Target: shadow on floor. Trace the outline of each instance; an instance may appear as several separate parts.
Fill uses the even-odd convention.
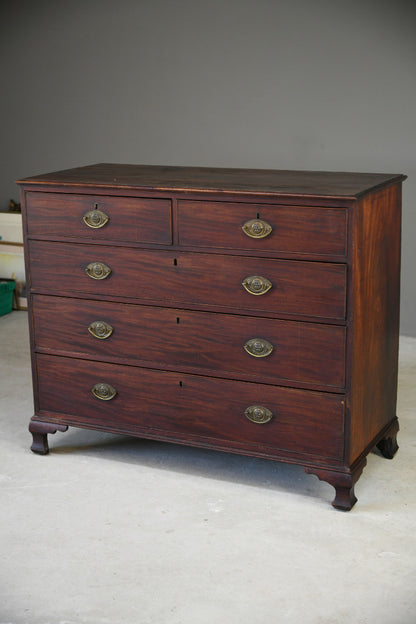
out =
[[[106,460],[134,464],[160,470],[166,470],[204,478],[234,482],[255,487],[267,488],[276,491],[285,491],[302,496],[319,497],[329,502],[333,499],[334,489],[329,484],[319,481],[316,476],[306,474],[301,466],[270,460],[170,443],[87,430],[69,429],[60,440],[59,433],[49,437],[50,450],[51,454],[73,454],[75,462],[78,455],[101,458]]]

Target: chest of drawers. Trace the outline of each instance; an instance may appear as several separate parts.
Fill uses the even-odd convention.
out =
[[[399,312],[401,196],[402,175],[305,172],[98,164],[20,180],[27,276],[35,412],[29,428],[33,436],[33,452],[48,453],[47,435],[71,426],[89,428],[296,463],[335,487],[334,507],[348,511],[356,501],[354,487],[371,449],[377,445],[383,455],[391,458],[397,449],[396,403]]]

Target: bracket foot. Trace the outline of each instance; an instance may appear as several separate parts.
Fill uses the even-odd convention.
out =
[[[29,426],[29,430],[33,438],[31,449],[34,453],[44,455],[48,454],[49,450],[47,435],[56,433],[56,431],[65,432],[68,428],[68,426],[55,423],[50,423],[31,419]]]
[[[354,491],[354,487],[360,476],[367,462],[365,458],[344,472],[340,472],[333,470],[316,467],[304,467],[305,471],[310,474],[315,474],[321,480],[327,482],[335,488],[336,495],[332,503],[333,507],[339,510],[346,511],[350,511],[357,501]]]
[[[397,441],[397,434],[399,430],[399,424],[397,418],[396,418],[382,439],[376,445],[379,450],[384,457],[388,459],[392,459],[396,453],[399,448]]]

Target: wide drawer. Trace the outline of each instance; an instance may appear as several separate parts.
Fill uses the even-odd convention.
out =
[[[296,253],[314,255],[326,255],[345,256],[347,236],[347,213],[345,209],[319,207],[236,203],[232,202],[180,201],[178,205],[178,228],[180,244],[189,246],[227,248],[255,251],[272,251],[278,253]]]
[[[33,240],[29,242],[31,280],[32,288],[56,294],[63,293],[83,293],[91,295],[125,297],[179,305],[195,305],[207,308],[217,308],[260,313],[288,314],[337,319],[345,319],[346,279],[346,266],[341,264],[282,260],[196,253],[180,253],[94,245],[94,246]],[[254,293],[247,292],[242,283],[255,276]],[[88,267],[100,277],[108,273],[106,279],[93,279],[85,272]],[[259,284],[270,284],[270,289],[262,295],[256,289]],[[96,263],[106,264],[107,270],[101,266],[96,270]]]
[[[33,305],[35,348],[84,357],[104,359],[108,361],[120,360],[137,365],[171,369],[271,383],[303,383],[344,388],[345,328],[340,326],[275,320],[266,318],[189,311],[185,310],[35,295]]]
[[[131,242],[141,242],[161,244],[172,244],[171,226],[171,201],[163,199],[150,199],[120,196],[110,196],[55,193],[26,192],[28,234],[34,236],[59,236],[100,240]]]
[[[344,401],[343,396],[256,384],[159,371],[37,354],[38,416],[70,424],[140,435],[140,433],[193,443],[197,443],[198,438],[226,443],[229,448],[262,449],[277,456],[282,449],[297,454],[315,455],[341,459],[343,452]],[[249,407],[252,419],[265,420],[271,415],[271,420],[265,423],[252,422],[245,414]],[[93,391],[106,399],[96,398]],[[113,389],[117,394],[110,399]]]

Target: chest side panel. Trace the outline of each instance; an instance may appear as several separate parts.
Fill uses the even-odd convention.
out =
[[[400,292],[401,189],[401,185],[396,185],[366,197],[354,207],[353,228],[353,248],[351,286],[351,329],[350,333],[351,355],[351,427],[350,460],[353,461],[392,420],[396,414]]]

